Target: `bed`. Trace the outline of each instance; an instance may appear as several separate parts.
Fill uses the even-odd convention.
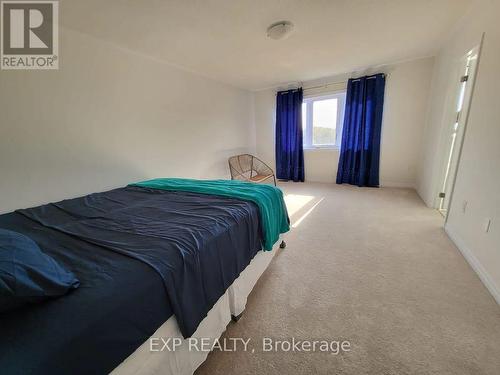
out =
[[[174,352],[151,352],[150,337],[177,337],[184,341],[190,337],[220,337],[232,316],[237,317],[243,312],[248,295],[274,255],[274,251],[261,251],[264,242],[261,212],[256,204],[250,201],[231,197],[187,191],[165,190],[143,186],[129,186],[106,192],[0,215],[0,227],[25,234],[34,240],[43,251],[77,276],[81,284],[79,288],[62,297],[0,314],[0,366],[3,374],[100,374],[112,372],[116,374],[188,374],[193,372],[207,356],[207,352],[189,352],[185,345]]]

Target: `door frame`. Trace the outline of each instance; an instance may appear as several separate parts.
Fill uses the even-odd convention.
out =
[[[453,196],[461,159],[463,147],[466,135],[471,104],[473,99],[474,91],[483,41],[484,35],[483,33],[480,43],[465,54],[458,60],[453,78],[453,91],[446,103],[448,115],[443,126],[441,147],[445,150],[442,156],[441,167],[436,194],[436,207],[441,214],[443,214],[446,223],[448,219],[453,202]],[[449,197],[448,204],[446,212],[442,212],[440,194],[443,190],[444,180],[450,155],[450,137],[452,133],[450,122],[457,116],[456,105],[458,99],[460,83],[460,79],[463,74],[464,61],[471,55],[476,55],[474,66],[469,73],[468,82],[471,82],[466,87],[463,103],[459,120],[459,129],[455,143],[455,152],[451,155],[452,163],[450,167],[447,184]],[[450,110],[453,109],[452,114]]]

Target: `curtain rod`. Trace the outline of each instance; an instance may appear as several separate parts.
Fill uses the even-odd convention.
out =
[[[328,86],[334,85],[347,83],[348,82],[346,79],[345,81],[333,82],[320,85],[308,87],[307,88],[303,88],[303,91],[315,89],[320,88],[325,88]]]
[[[320,88],[326,88],[327,86],[339,84],[343,84],[348,82],[348,80],[343,80],[345,81],[333,82],[332,82],[320,85],[304,88],[303,87],[303,91],[315,89]],[[370,75],[372,76],[368,76],[367,79],[372,79],[376,78],[376,75]],[[351,81],[356,82],[360,80],[360,78],[356,78]],[[382,75],[387,76],[387,74],[384,74]]]

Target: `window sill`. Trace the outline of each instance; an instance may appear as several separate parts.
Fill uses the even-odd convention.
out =
[[[315,151],[330,150],[334,150],[339,151],[340,149],[340,147],[335,145],[333,146],[316,147],[312,146],[304,146],[303,149],[305,151]]]

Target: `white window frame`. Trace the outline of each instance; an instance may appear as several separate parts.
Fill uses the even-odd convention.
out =
[[[302,124],[303,128],[303,148],[307,150],[324,149],[340,149],[341,143],[342,130],[344,119],[345,106],[346,90],[338,91],[333,93],[304,97],[303,102],[306,106],[306,123]],[[338,99],[337,111],[336,144],[320,145],[315,145],[312,143],[313,139],[313,103],[316,101],[326,100],[327,99]]]

